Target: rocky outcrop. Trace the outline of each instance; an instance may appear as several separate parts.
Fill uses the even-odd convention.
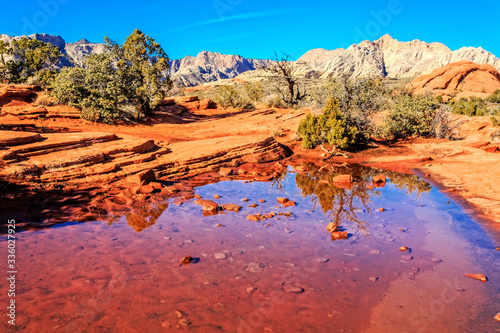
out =
[[[9,103],[15,100],[25,101],[29,97],[34,93],[36,86],[30,85],[18,85],[0,84],[0,107]]]
[[[226,55],[218,53],[204,51],[199,53],[196,57],[188,56],[178,60],[173,60],[171,63],[170,73],[173,80],[186,87],[194,86],[208,82],[224,79],[233,78],[244,72],[254,70],[262,66],[266,66],[269,62],[268,60],[251,59],[247,59],[237,55]]]
[[[500,73],[492,66],[488,64],[479,65],[472,62],[462,61],[444,66],[433,71],[429,74],[420,76],[416,78],[411,82],[411,86],[414,90],[416,94],[424,94],[429,91],[437,95],[445,96],[448,100],[452,96],[456,96],[456,98],[473,96],[485,98],[494,92],[495,90],[500,89]]]
[[[481,48],[465,47],[452,52],[448,47],[440,43],[428,43],[417,40],[406,42],[399,42],[387,34],[379,39],[372,42],[366,41],[352,45],[346,49],[338,49],[331,51],[320,49],[310,50],[297,60],[297,73],[306,76],[313,72],[315,76],[328,77],[346,74],[355,77],[371,75],[394,78],[411,77],[429,73],[433,70],[447,64],[459,61],[470,61],[480,64],[489,64],[500,70],[500,60],[492,54]]]

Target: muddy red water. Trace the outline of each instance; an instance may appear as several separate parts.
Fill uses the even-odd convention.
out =
[[[6,279],[1,279],[1,331],[46,332],[164,332],[175,331],[222,332],[497,332],[500,327],[494,316],[500,311],[499,254],[496,249],[500,236],[491,230],[487,231],[463,213],[459,207],[416,176],[358,167],[317,170],[309,165],[301,174],[291,170],[273,182],[225,181],[196,188],[196,194],[221,204],[233,203],[243,207],[240,212],[225,211],[216,215],[204,216],[201,207],[192,200],[178,205],[172,200],[161,204],[145,204],[141,212],[118,217],[107,222],[69,223],[43,230],[19,232],[17,236],[16,327],[8,326],[6,312]],[[326,227],[332,221],[349,234],[347,239],[333,240]],[[332,184],[338,174],[352,174],[353,184]],[[266,215],[273,211],[277,216],[257,222],[245,218],[252,214]],[[489,279],[486,283],[467,277],[465,273],[482,273]],[[285,207],[277,202],[277,197],[285,197],[296,202],[296,206]],[[386,183],[372,184],[372,178],[383,173],[387,178]],[[194,259],[189,265],[180,265],[179,261],[188,254]],[[2,255],[6,258],[6,240],[2,239]]]

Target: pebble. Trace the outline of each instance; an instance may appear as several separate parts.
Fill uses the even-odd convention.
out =
[[[256,292],[256,288],[252,287],[248,287],[247,289],[246,287],[246,291],[250,296],[255,290]]]
[[[250,200],[248,198],[244,198],[240,201],[248,202]]]
[[[284,291],[290,293],[296,293],[298,294],[304,292],[304,289],[302,288],[291,285],[288,285],[284,287]]]
[[[497,313],[495,317],[493,318],[497,321],[500,321],[500,313]]]
[[[468,277],[476,279],[483,282],[487,282],[487,277],[485,275],[481,274],[474,274],[466,273],[468,274],[464,274]]]
[[[377,282],[379,278],[377,277],[369,277],[369,280],[373,282]]]
[[[262,265],[256,262],[250,262],[246,268],[245,267],[245,271],[253,273],[261,273],[263,268],[260,266]]]
[[[204,257],[207,257],[209,255],[206,253],[202,253],[200,254]]]
[[[226,259],[227,257],[228,256],[224,253],[220,252],[221,253],[216,253],[215,255],[215,259],[220,260]]]
[[[191,323],[192,322],[186,319],[182,319],[178,322],[179,324],[179,325],[187,327],[187,325],[188,327]]]
[[[215,195],[214,196],[215,199],[220,199],[220,195],[217,194]]]
[[[409,248],[405,246],[403,246],[399,248],[400,250],[400,251],[404,252],[409,250]]]
[[[264,203],[267,201],[263,199],[259,199],[259,202]]]
[[[179,319],[180,318],[183,316],[182,312],[177,310],[176,312],[175,310],[175,313]]]
[[[164,239],[169,240],[171,240],[171,237],[167,236],[164,236]]]
[[[193,243],[193,240],[184,240],[184,243]]]
[[[344,253],[345,256],[354,257],[358,255],[356,254],[348,253]]]
[[[114,241],[118,239],[119,238],[112,238],[109,240]]]
[[[466,290],[464,288],[456,287],[455,289],[458,291],[462,291],[462,292]]]
[[[325,263],[329,261],[329,258],[318,258],[317,257],[316,262],[321,263]]]
[[[440,263],[443,261],[441,259],[437,258],[431,258],[432,261],[436,263]]]
[[[249,207],[254,208],[256,208],[258,205],[254,203],[255,204],[249,205]]]
[[[386,210],[384,208],[380,208],[378,209],[380,212],[384,212]]]

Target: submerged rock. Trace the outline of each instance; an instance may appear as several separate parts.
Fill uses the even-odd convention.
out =
[[[326,229],[330,232],[336,232],[338,229],[338,227],[336,223],[332,222],[330,222],[326,227]]]
[[[278,196],[277,201],[279,204],[283,204],[284,205],[287,201],[288,203],[289,199],[285,197],[279,197]]]
[[[226,204],[222,205],[222,208],[225,210],[236,212],[239,212],[242,208],[243,207],[233,204],[229,203],[231,204]]]
[[[182,265],[186,265],[192,262],[193,260],[193,258],[189,255],[186,256],[180,260],[180,264]]]
[[[487,277],[485,275],[481,274],[477,273],[479,274],[466,273],[465,275],[468,277],[484,282],[487,282]]]

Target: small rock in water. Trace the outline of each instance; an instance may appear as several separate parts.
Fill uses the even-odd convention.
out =
[[[214,196],[215,199],[220,199],[220,195],[216,194]]]
[[[497,246],[496,251],[500,251],[500,247],[498,247]]]
[[[259,202],[264,203],[267,201],[263,199],[259,199]]]
[[[468,273],[464,275],[466,275],[466,276],[471,278],[476,279],[483,282],[487,282],[487,277],[485,275],[481,274],[474,274]]]
[[[326,227],[326,229],[330,232],[334,232],[338,230],[338,227],[336,223],[334,222],[330,222]]]
[[[285,207],[291,207],[296,206],[296,203],[294,201],[290,201],[290,200],[286,202],[283,204]]]
[[[256,288],[252,287],[250,287],[246,289],[246,291],[250,296],[255,290],[256,292]]]
[[[299,294],[305,291],[303,290],[305,289],[298,287],[297,287],[293,285],[287,285],[284,287],[284,291],[290,293],[295,293]]]
[[[221,253],[216,253],[215,255],[215,259],[220,260],[226,259],[227,257],[228,256],[224,253],[220,252]]]
[[[244,198],[240,201],[248,202],[250,200],[248,198]]]
[[[254,203],[255,204],[249,205],[249,207],[254,208],[256,208],[258,205]]]
[[[277,201],[280,204],[284,204],[289,201],[289,199],[285,197],[279,197],[278,196]]]
[[[384,212],[386,210],[383,208],[379,208],[380,213],[381,212]]]
[[[261,220],[262,219],[258,216],[254,215],[249,215],[245,218],[251,221],[257,222]]]
[[[337,232],[332,232],[331,235],[332,240],[347,239],[348,237],[348,233],[345,231],[341,232],[335,231]]]
[[[182,265],[186,265],[193,261],[193,258],[189,255],[186,256],[180,260],[180,264]]]
[[[369,280],[373,282],[379,281],[377,280],[380,278],[377,277],[369,277]]]
[[[216,224],[215,227],[222,227],[225,225],[220,224]]]
[[[400,251],[404,252],[409,250],[409,248],[405,246],[403,246],[399,248],[400,250]]]
[[[497,313],[495,317],[493,318],[497,321],[500,321],[500,313]]]
[[[190,325],[191,323],[192,322],[187,319],[182,319],[178,322],[179,324],[180,325],[186,327]]]

